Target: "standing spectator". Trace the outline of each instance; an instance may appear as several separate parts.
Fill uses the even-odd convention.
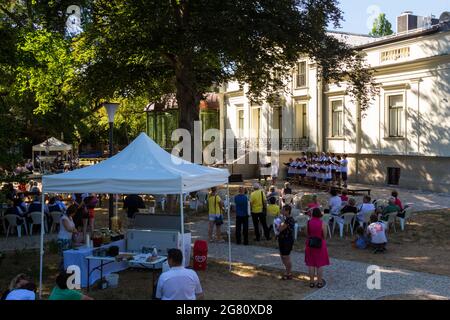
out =
[[[384,252],[386,249],[387,240],[386,233],[386,226],[382,221],[378,221],[378,217],[375,214],[370,217],[370,222],[371,222],[367,229],[367,233],[370,238],[370,245],[375,249],[373,253]]]
[[[342,180],[343,182],[343,187],[345,188],[347,187],[348,171],[348,165],[347,154],[344,154],[342,159],[341,162],[341,168],[340,168]]]
[[[182,265],[183,258],[181,250],[177,249],[169,249],[168,252],[167,259],[170,269],[162,274],[159,278],[156,291],[156,298],[163,300],[200,300],[204,297],[202,288],[198,276],[194,270],[184,268]]]
[[[88,222],[88,227],[90,231],[91,237],[92,235],[95,227],[94,222],[95,224],[95,208],[97,205],[98,201],[98,197],[94,194],[93,194],[85,198],[86,206],[89,215]]]
[[[213,232],[215,226],[216,232],[216,242],[225,242],[222,238],[221,231],[221,226],[223,223],[223,216],[222,212],[224,207],[224,204],[220,197],[217,193],[217,187],[212,187],[209,194],[207,199],[208,207],[208,218],[209,222],[208,229],[208,241],[213,243]]]
[[[92,300],[94,299],[76,290],[68,289],[67,285],[68,279],[72,275],[63,270],[56,278],[56,285],[53,289],[49,297],[49,300]]]
[[[248,205],[249,201],[248,198],[245,194],[245,190],[243,186],[239,186],[239,194],[234,197],[235,206],[236,214],[236,243],[241,245],[241,232],[243,235],[243,244],[248,246],[248,216],[249,218]]]
[[[260,186],[257,182],[254,185],[254,190],[250,196],[251,212],[255,235],[256,236],[255,241],[260,241],[261,236],[260,235],[259,224],[261,223],[266,240],[270,240],[269,228],[268,228],[266,220],[267,210],[266,197],[263,191],[264,190],[260,190]]]
[[[279,165],[277,161],[273,161],[271,164],[271,183],[274,185],[276,185],[277,179],[278,177]]]
[[[312,217],[307,224],[307,236],[305,252],[305,262],[309,269],[310,285],[310,289],[315,286],[314,278],[317,274],[317,287],[322,288],[325,284],[325,280],[322,278],[323,274],[323,267],[330,264],[326,242],[327,226],[321,219],[322,214],[320,208],[315,208],[312,212]]]
[[[138,211],[139,213],[139,209],[144,209],[145,205],[144,201],[141,196],[140,196],[136,194],[130,194],[125,197],[123,204],[123,210],[127,210],[128,224],[130,226],[133,224],[134,216]]]
[[[73,244],[72,239],[74,234],[77,234],[78,231],[73,220],[73,218],[79,208],[74,204],[68,207],[66,212],[61,215],[60,222],[60,226],[59,230],[57,244],[58,242],[59,253],[61,258],[60,263],[60,271],[64,270],[63,252],[72,248]]]
[[[286,273],[282,277],[283,280],[292,280],[292,264],[290,256],[293,247],[294,241],[294,234],[295,220],[291,217],[291,213],[292,207],[286,204],[281,210],[282,216],[280,225],[276,224],[275,225],[277,229],[278,238],[278,242],[281,260],[285,267]]]

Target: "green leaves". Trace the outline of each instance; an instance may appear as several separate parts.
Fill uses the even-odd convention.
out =
[[[391,23],[388,21],[384,13],[380,13],[378,17],[374,20],[372,31],[370,33],[371,36],[381,37],[393,34],[392,27]]]

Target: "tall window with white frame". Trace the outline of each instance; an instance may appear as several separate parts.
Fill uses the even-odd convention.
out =
[[[388,110],[388,125],[389,123],[388,129],[389,137],[404,137],[404,94],[393,94],[387,96]]]
[[[307,138],[308,136],[307,114],[307,104],[303,102],[299,102],[295,103],[295,138]]]
[[[301,88],[306,86],[306,81],[307,77],[306,70],[306,61],[300,61],[302,62],[298,62],[296,68],[296,75],[295,80],[296,88]]]
[[[245,121],[244,114],[244,110],[242,109],[238,109],[237,112],[238,131],[238,137],[240,138],[244,137]]]
[[[331,136],[334,137],[343,137],[343,101],[344,100],[341,99],[337,100],[332,100],[331,103]]]

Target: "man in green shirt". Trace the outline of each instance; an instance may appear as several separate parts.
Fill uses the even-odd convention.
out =
[[[53,289],[49,297],[49,300],[92,300],[94,299],[76,290],[68,289],[67,284],[68,280],[71,275],[66,272],[62,272],[57,276],[56,281],[56,285]]]
[[[395,198],[391,197],[390,199],[389,197],[388,205],[383,209],[381,218],[383,221],[387,221],[388,219],[387,215],[390,213],[397,212],[399,213],[401,211],[400,207],[395,204]]]

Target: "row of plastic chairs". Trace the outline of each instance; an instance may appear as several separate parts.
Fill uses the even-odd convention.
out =
[[[4,230],[6,234],[6,238],[8,238],[9,234],[16,230],[19,238],[22,234],[22,227],[27,235],[32,235],[34,225],[41,225],[41,212],[31,212],[30,216],[32,223],[30,224],[30,228],[28,231],[27,223],[25,219],[16,215],[8,214],[3,217],[3,222]],[[61,213],[62,212],[54,211],[49,213],[53,220],[52,225],[49,232],[53,232],[59,224]],[[44,232],[48,232],[48,228],[45,218],[44,221]],[[8,226],[6,229],[5,222],[8,222]],[[22,221],[22,223],[18,223],[18,219]]]
[[[367,211],[361,216],[361,220],[356,220],[356,214],[352,213],[345,213],[337,218],[333,217],[333,225],[330,229],[330,220],[332,217],[329,213],[322,216],[322,221],[327,224],[328,233],[331,239],[333,233],[338,225],[340,237],[342,238],[346,226],[348,231],[353,237],[353,231],[357,222],[358,222],[361,227],[370,223],[370,216],[376,212],[374,211]],[[406,207],[403,212],[405,217],[399,217],[397,212],[393,212],[386,215],[387,218],[386,225],[388,231],[391,225],[396,233],[396,225],[397,220],[400,224],[401,230],[404,231],[406,224],[411,221],[412,213],[412,207]],[[297,239],[297,236],[301,229],[306,227],[309,217],[309,216],[301,213],[299,209],[292,209],[292,215],[296,221],[294,233],[294,238]]]

